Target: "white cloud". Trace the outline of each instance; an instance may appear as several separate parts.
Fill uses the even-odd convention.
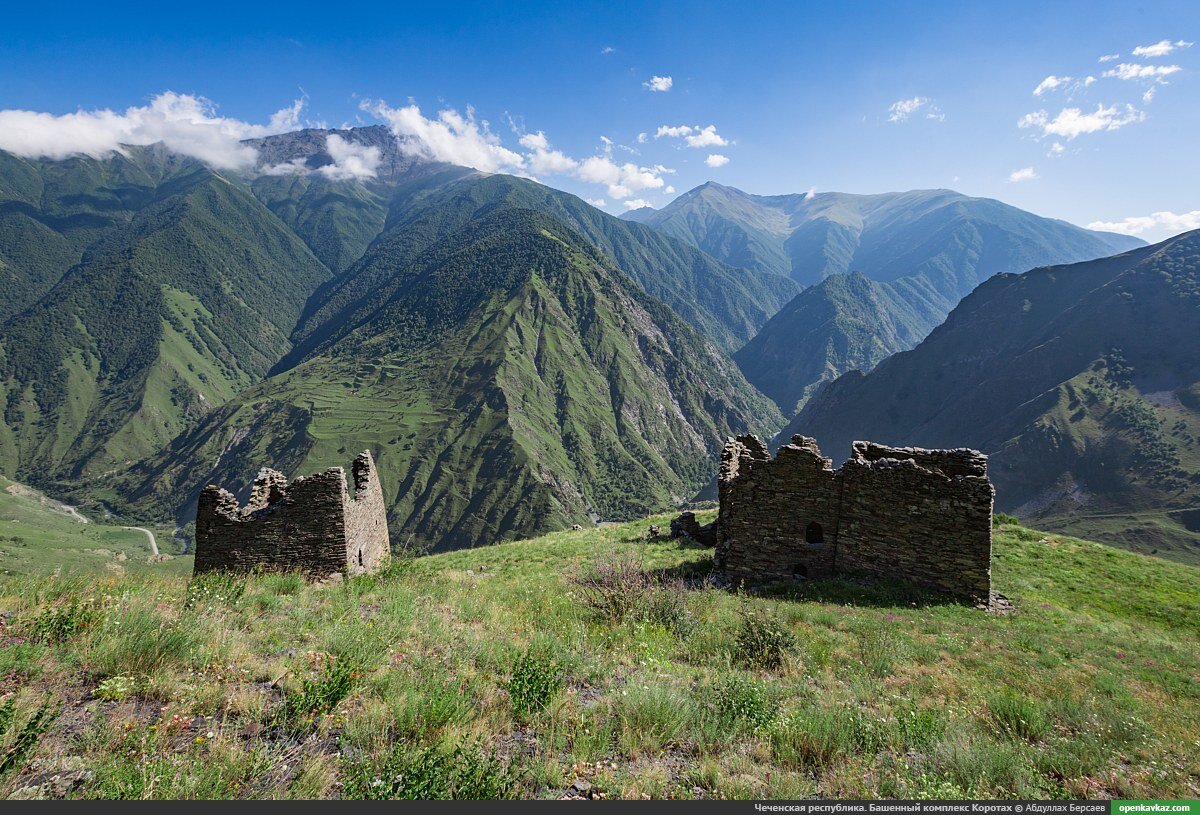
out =
[[[1103,63],[1107,62],[1114,61],[1120,58],[1120,53],[1114,53],[1110,54],[1103,55],[1098,58],[1098,62]]]
[[[672,185],[668,185],[662,190],[666,194],[674,194],[676,191]]]
[[[932,103],[932,99],[925,97],[914,97],[910,99],[898,100],[889,107],[888,122],[903,122],[922,109],[927,107],[926,118],[941,121],[945,119],[944,115],[938,107]]]
[[[642,85],[653,92],[666,92],[672,89],[673,84],[673,80],[671,76],[656,76],[653,77]]]
[[[709,154],[705,160],[706,165],[711,168],[717,168],[725,165],[729,163],[730,159],[726,156],[718,154]]]
[[[1040,96],[1049,91],[1051,92],[1072,81],[1072,77],[1066,76],[1061,77],[1053,75],[1050,75],[1040,82],[1033,91],[1033,95]]]
[[[663,125],[658,128],[655,134],[655,138],[667,137],[680,138],[692,133],[693,129],[691,126],[682,125],[680,126],[669,126]]]
[[[1194,43],[1180,40],[1174,42],[1164,39],[1155,44],[1144,46],[1139,46],[1133,49],[1132,56],[1136,57],[1153,58],[1165,56],[1178,49],[1191,47]]]
[[[693,133],[684,137],[689,147],[698,148],[720,146],[728,146],[730,142],[718,134],[714,125],[711,124],[706,127],[697,130]]]
[[[123,152],[123,145],[146,145],[162,142],[171,150],[203,161],[219,169],[247,169],[256,162],[257,150],[240,142],[244,139],[261,137],[295,129],[305,102],[303,98],[274,114],[267,125],[256,125],[217,115],[215,104],[201,97],[167,91],[155,96],[148,105],[128,107],[122,114],[106,109],[58,115],[24,110],[0,110],[0,148],[23,156],[61,159],[73,155],[85,155],[100,158]]]
[[[602,184],[606,186],[609,197],[621,200],[627,199],[639,191],[650,189],[660,189],[666,185],[661,175],[674,171],[660,165],[649,167],[640,166],[630,162],[618,164],[608,154],[589,157],[581,161],[575,173],[576,177],[587,183]]]
[[[711,124],[705,127],[684,125],[674,126],[660,126],[655,133],[655,138],[682,138],[688,146],[693,148],[720,147],[731,145],[730,141],[718,134],[716,126]]]
[[[1031,166],[1016,170],[1011,173],[1008,179],[1010,183],[1017,183],[1034,180],[1039,177],[1034,168]]]
[[[1044,136],[1056,136],[1071,140],[1080,135],[1103,131],[1116,130],[1129,124],[1140,122],[1146,118],[1144,113],[1128,105],[1122,114],[1115,105],[1106,107],[1100,103],[1094,113],[1084,113],[1080,108],[1064,108],[1052,120],[1044,110],[1027,114],[1018,121],[1019,128],[1039,128]]]
[[[585,198],[586,202],[591,205],[598,208],[602,208],[607,206],[607,202],[603,198],[593,199],[589,198]]]
[[[628,212],[633,210],[651,206],[650,202],[641,198],[637,198],[624,201],[623,204]]]
[[[1105,77],[1113,77],[1124,80],[1151,79],[1158,79],[1176,73],[1182,69],[1179,65],[1158,66],[1129,63],[1121,63],[1114,69],[1106,71],[1101,75]]]
[[[1132,216],[1116,222],[1095,221],[1087,225],[1087,229],[1115,232],[1131,235],[1135,235],[1152,230],[1163,230],[1168,236],[1195,229],[1200,229],[1200,209],[1178,214],[1168,211],[1155,212],[1148,216]]]
[[[805,202],[814,198],[816,194],[816,187],[812,186],[805,194],[804,198]]]
[[[647,133],[643,132],[639,132],[636,137],[637,143],[642,144],[647,143]]]
[[[1142,98],[1144,103],[1148,104],[1148,103],[1152,102],[1157,90],[1157,86],[1152,86],[1146,90]]]
[[[1047,154],[1050,157],[1058,157],[1065,153],[1065,146],[1060,142],[1056,142],[1051,145]]]
[[[519,143],[526,148],[534,150],[539,149],[544,150],[548,149],[549,145],[548,139],[542,131],[538,131],[537,133],[521,135],[519,139]]]
[[[362,179],[375,177],[381,160],[381,154],[378,146],[360,144],[347,140],[336,134],[330,134],[326,140],[326,148],[334,163],[319,168],[318,172],[332,179]]]
[[[605,46],[599,51],[603,55],[607,55],[613,53],[616,49],[612,46]]]
[[[1085,88],[1089,86],[1097,81],[1095,76],[1089,75],[1084,79],[1082,83]]]
[[[525,162],[521,155],[503,146],[497,136],[490,132],[487,122],[476,122],[472,109],[468,107],[465,117],[455,110],[447,109],[439,112],[436,119],[425,118],[415,103],[399,108],[393,108],[383,102],[364,101],[362,107],[387,122],[394,135],[400,140],[401,150],[436,160],[462,165],[489,172],[524,168]]]

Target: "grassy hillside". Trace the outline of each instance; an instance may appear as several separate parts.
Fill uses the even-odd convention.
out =
[[[28,487],[0,477],[0,574],[25,576],[108,574],[114,575],[155,573],[190,574],[191,558],[174,558],[176,547],[171,527],[152,527],[163,558],[153,559],[146,534],[111,523],[101,523],[75,512]]]
[[[39,485],[73,480],[87,486],[97,477],[147,457],[237,391],[257,380],[290,348],[288,337],[309,295],[330,273],[257,199],[194,161],[166,177],[130,219],[88,247],[81,261],[35,304],[0,325],[0,394],[3,398],[4,421],[0,428],[0,471]]]
[[[704,572],[712,551],[647,537],[648,524],[665,518],[396,562],[380,575],[316,588],[289,574],[236,579],[148,576],[28,580],[0,578],[0,696],[16,710],[0,748],[8,746],[40,708],[52,717],[35,721],[36,744],[0,781],[0,793],[77,797],[561,797],[572,787],[611,797],[1026,797],[1197,798],[1200,794],[1200,653],[1195,646],[1200,617],[1196,569],[1068,538],[1005,526],[995,540],[994,583],[1016,606],[1016,614],[1000,617],[894,587],[867,588],[839,581],[809,583],[781,594],[756,596],[671,583],[670,578]],[[596,582],[590,595],[574,582],[598,566],[630,565],[626,580]],[[587,598],[630,600],[599,615]],[[637,575],[668,577],[647,585]]]
[[[425,242],[427,228],[394,230],[373,248],[357,273],[374,281],[303,348],[305,361],[244,392],[132,473],[122,492],[159,517],[189,518],[197,491],[208,482],[244,489],[264,462],[295,476],[346,463],[353,451],[369,445],[378,463],[389,507],[393,537],[443,548],[473,546],[539,533],[593,519],[627,519],[676,505],[699,491],[715,472],[717,451],[727,435],[758,427],[773,430],[783,423],[775,407],[744,380],[732,361],[656,299],[651,298],[579,235],[551,217],[530,210],[500,207],[416,253],[409,244]]]

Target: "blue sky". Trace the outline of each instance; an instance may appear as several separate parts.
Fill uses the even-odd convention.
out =
[[[162,132],[187,141],[180,118],[239,136],[268,131],[273,114],[303,97],[304,107],[274,119],[274,130],[305,122],[387,124],[422,150],[493,170],[526,174],[619,211],[640,200],[660,207],[675,195],[710,179],[761,194],[833,190],[861,193],[946,186],[1080,224],[1108,223],[1151,240],[1200,225],[1200,43],[1200,2],[1154,3],[838,3],[733,4],[457,4],[445,11],[432,4],[209,4],[194,10],[157,5],[56,7],[53,21],[32,4],[6,10],[0,44],[0,146],[18,151],[100,149],[108,138],[145,139]]]

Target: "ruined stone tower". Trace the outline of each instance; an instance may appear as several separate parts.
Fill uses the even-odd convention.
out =
[[[814,439],[797,435],[772,458],[766,445],[754,435],[728,439],[723,451],[718,483],[720,506],[717,527],[716,559],[730,577],[749,582],[767,582],[852,573],[905,581],[970,602],[987,602],[990,594],[991,531],[994,490],[986,474],[987,457],[977,451],[895,448],[862,441],[853,442],[853,456],[837,471],[821,453]]]
[[[245,508],[227,490],[210,484],[200,494],[197,511],[195,573],[219,569],[246,571],[258,568],[277,571],[296,570],[319,576],[338,574],[354,575],[376,571],[386,560],[390,551],[384,498],[371,452],[365,450],[352,463],[354,495],[350,495],[344,470],[340,466],[288,483],[284,474],[264,467],[258,474]]]

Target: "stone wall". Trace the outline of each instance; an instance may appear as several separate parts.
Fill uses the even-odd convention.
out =
[[[822,454],[813,439],[797,436],[772,459],[764,443],[751,435],[729,440],[723,451],[719,485],[717,562],[735,581],[766,582],[854,573],[905,581],[967,601],[987,601],[990,591],[991,520],[994,491],[986,475],[986,456],[971,450],[930,450],[888,447],[868,442],[855,442],[853,457],[838,471]]]
[[[350,575],[374,572],[386,561],[390,553],[390,544],[386,516],[386,507],[382,489],[372,456],[364,450],[354,461],[351,469],[355,492],[354,497],[346,503],[346,561]]]
[[[258,474],[245,507],[241,507],[232,493],[211,484],[200,493],[197,512],[195,573],[221,568],[243,572],[258,568],[270,570],[296,570],[319,576],[334,574],[357,574],[375,570],[386,560],[389,550],[384,500],[371,453],[363,452],[352,465],[356,495],[350,496],[344,470],[338,466],[312,476],[298,478],[289,485],[282,473],[265,468]]]

